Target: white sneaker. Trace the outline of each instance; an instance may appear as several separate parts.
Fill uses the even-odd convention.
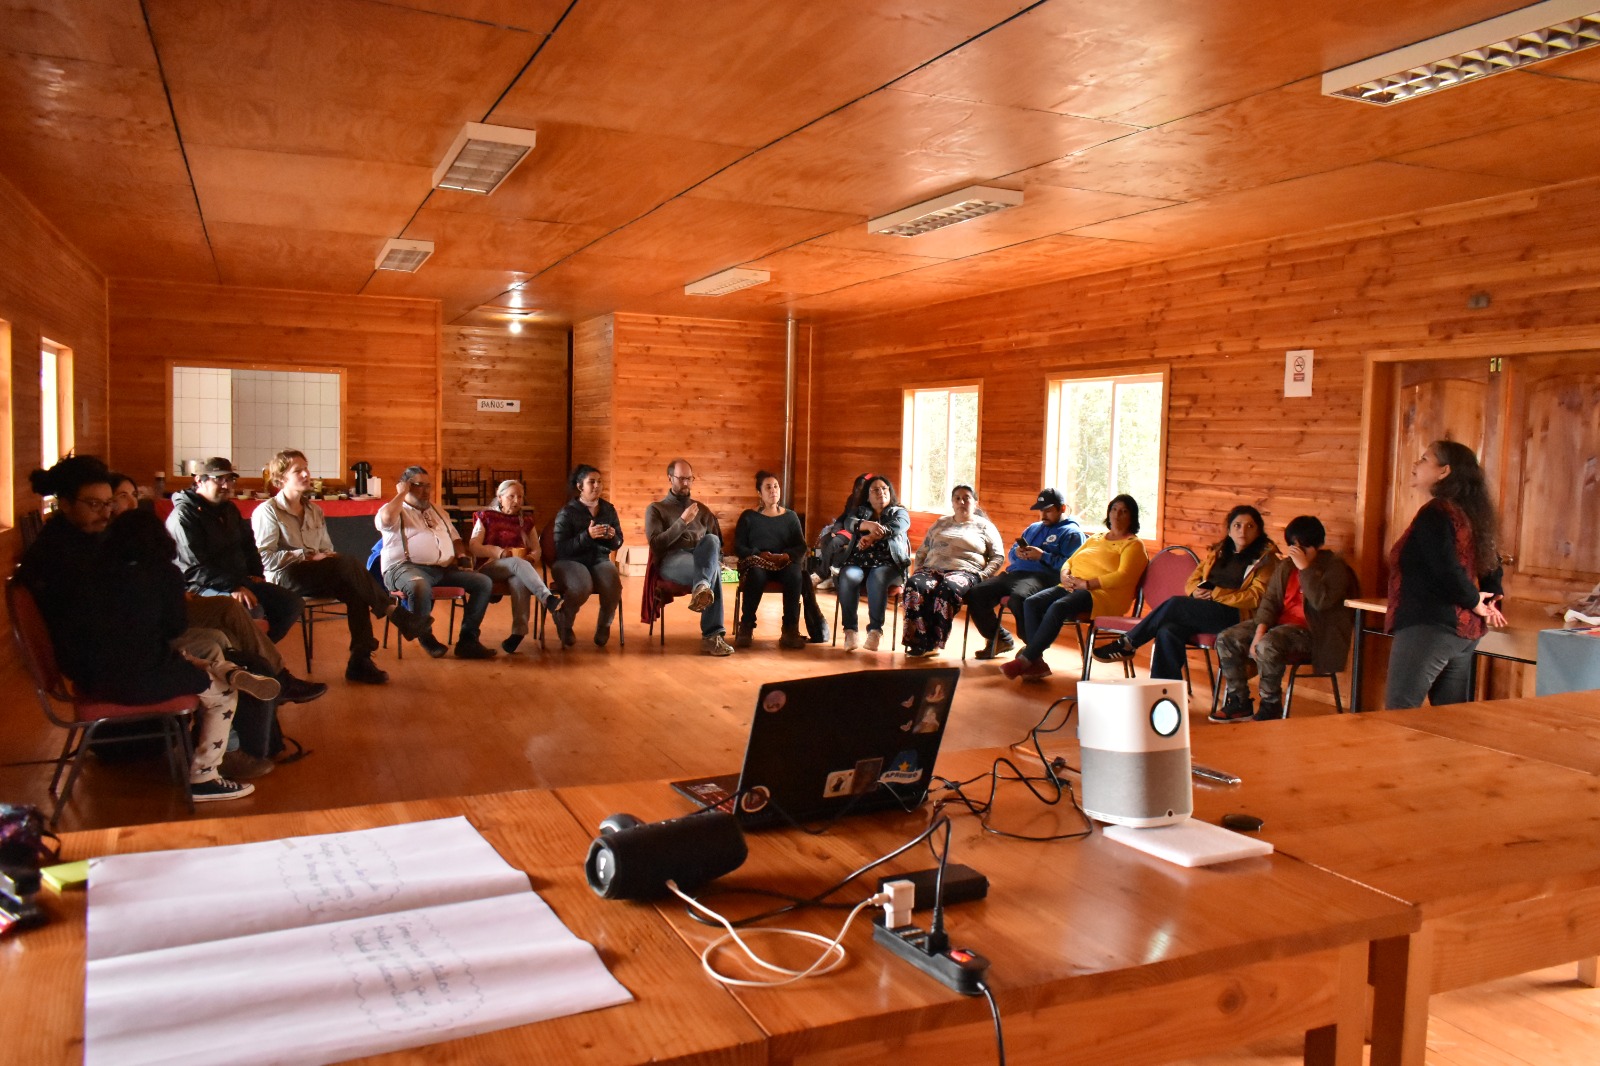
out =
[[[875,652],[879,649],[882,634],[880,630],[869,629],[866,636],[864,645],[865,650]]]
[[[858,632],[855,630],[844,630],[844,650],[847,652],[853,652],[857,650],[858,646]]]

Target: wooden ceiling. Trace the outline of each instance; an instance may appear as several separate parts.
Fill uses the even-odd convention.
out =
[[[0,0],[0,170],[109,276],[440,299],[446,323],[496,323],[515,305],[561,324],[616,310],[740,318],[819,318],[903,309],[1205,249],[1462,202],[1600,174],[1600,48],[1385,109],[1320,96],[1320,72],[1522,6],[1517,0],[1118,0],[660,0]],[[432,171],[467,120],[537,129],[539,146],[498,191],[488,197],[430,189]],[[865,219],[980,181],[1025,191],[1024,206],[910,240],[867,233]],[[772,283],[721,298],[684,297],[683,284],[741,264],[771,270]],[[433,240],[437,251],[415,275],[372,270],[388,237]]]

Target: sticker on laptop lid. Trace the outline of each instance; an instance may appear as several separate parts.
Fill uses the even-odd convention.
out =
[[[744,791],[739,800],[739,808],[746,813],[756,813],[764,809],[770,801],[770,792],[765,786],[753,786]]]
[[[852,794],[856,774],[854,770],[845,770],[829,773],[825,781],[824,797],[831,797],[844,796]]]
[[[770,690],[762,700],[762,710],[771,713],[775,713],[783,709],[787,701],[786,694],[781,690]]]
[[[913,750],[904,750],[891,761],[890,766],[879,775],[879,781],[890,784],[915,784],[922,779],[922,771],[918,754]]]

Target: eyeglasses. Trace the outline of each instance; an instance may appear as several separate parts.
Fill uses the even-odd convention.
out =
[[[79,498],[72,502],[76,505],[97,512],[109,511],[113,506],[113,499]]]
[[[427,490],[431,488],[431,482],[424,482],[412,481],[407,483],[410,486],[415,489]]]
[[[697,478],[693,475],[684,476],[674,475],[669,475],[669,479],[676,481],[687,483],[693,483]]]
[[[238,478],[238,474],[208,474],[203,477],[221,484],[234,483]]]

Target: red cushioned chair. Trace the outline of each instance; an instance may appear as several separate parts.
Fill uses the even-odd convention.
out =
[[[169,766],[191,812],[194,808],[188,780],[192,744],[189,717],[200,707],[197,695],[186,695],[152,704],[119,704],[76,695],[59,670],[50,636],[31,592],[13,577],[6,580],[5,597],[13,634],[44,714],[52,724],[65,730],[67,735],[48,789],[54,801],[50,821],[52,829],[58,822],[62,807],[67,803],[80,772],[83,752],[100,726],[107,722],[145,723],[153,730],[120,736],[116,740],[138,740],[160,737],[167,741]],[[70,762],[71,768],[62,787],[60,777]],[[57,713],[58,704],[65,712]]]
[[[1083,646],[1083,679],[1089,679],[1094,661],[1092,653],[1099,637],[1120,637],[1132,630],[1146,611],[1153,610],[1174,595],[1182,595],[1186,581],[1200,561],[1192,550],[1183,546],[1173,546],[1162,550],[1149,563],[1137,586],[1132,614],[1125,616],[1095,616],[1090,620],[1087,641]],[[1133,663],[1129,660],[1123,663],[1125,676],[1134,677]]]

